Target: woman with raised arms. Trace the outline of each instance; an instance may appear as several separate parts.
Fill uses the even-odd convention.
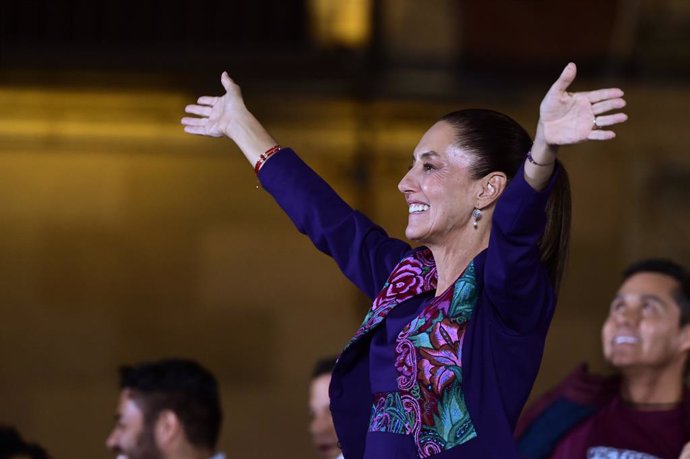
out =
[[[570,194],[566,172],[557,158],[558,147],[590,140],[609,140],[616,136],[609,127],[627,120],[624,113],[610,113],[625,106],[622,91],[614,88],[572,93],[566,91],[576,76],[576,65],[569,63],[547,93],[540,106],[540,117],[533,143],[526,131],[508,116],[490,110],[468,109],[447,114],[429,128],[414,150],[411,167],[397,186],[408,204],[409,216],[405,236],[419,247],[391,238],[364,215],[351,208],[289,148],[281,148],[245,106],[239,88],[225,72],[220,78],[226,94],[219,97],[202,97],[185,111],[196,116],[181,119],[187,133],[228,138],[235,142],[254,168],[261,183],[293,221],[299,231],[309,236],[318,249],[333,257],[344,274],[373,300],[373,305],[338,360],[330,386],[331,410],[345,459],[417,458],[500,459],[519,458],[512,432],[537,374],[567,254],[569,232]]]

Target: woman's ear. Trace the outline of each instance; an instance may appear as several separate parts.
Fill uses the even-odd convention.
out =
[[[504,191],[508,181],[506,175],[501,172],[493,172],[481,179],[481,189],[477,198],[477,207],[483,209],[493,204]]]

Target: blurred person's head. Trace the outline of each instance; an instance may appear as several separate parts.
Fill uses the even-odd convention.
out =
[[[690,274],[683,267],[669,260],[657,259],[649,259],[633,263],[623,272],[623,281],[611,304],[608,316],[602,328],[602,340],[604,355],[607,361],[625,376],[643,373],[667,374],[673,379],[678,378],[682,379],[690,348]]]
[[[0,425],[0,459],[50,459],[50,455],[38,444],[24,441],[19,433],[15,428],[10,426]]]
[[[331,374],[335,365],[336,358],[324,358],[317,362],[312,373],[309,391],[309,403],[310,421],[309,430],[312,438],[312,442],[316,452],[321,459],[333,459],[338,457],[342,453],[338,445],[338,441],[330,410],[329,387],[331,379]]]
[[[207,459],[215,452],[222,418],[218,385],[214,375],[192,360],[169,359],[120,368],[120,392],[114,427],[106,441],[106,446],[118,456],[125,456],[129,459],[167,459],[180,458]]]

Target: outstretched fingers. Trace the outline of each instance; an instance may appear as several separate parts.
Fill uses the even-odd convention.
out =
[[[204,105],[211,106],[215,105],[220,98],[221,97],[207,96],[202,96],[198,98],[197,103],[200,105]]]
[[[609,140],[615,138],[616,136],[615,132],[611,130],[604,130],[603,128],[615,125],[626,121],[628,117],[623,113],[610,114],[612,115],[595,116],[594,121],[595,128],[589,133],[588,138],[590,140]]]
[[[221,82],[228,95],[229,93],[233,97],[237,98],[241,100],[241,92],[240,88],[230,77],[227,72],[223,72],[221,76]]]
[[[221,82],[224,88],[228,91],[230,90],[232,84],[234,83],[227,72],[228,71],[224,71],[221,76]]]
[[[616,113],[616,114],[597,116],[595,118],[596,122],[596,126],[600,128],[605,127],[616,125],[626,121],[628,117],[625,113]]]
[[[543,140],[550,145],[568,145],[577,143],[587,140],[608,140],[614,138],[616,134],[608,127],[627,121],[627,115],[615,112],[625,107],[626,103],[623,97],[623,91],[617,88],[611,88],[579,92],[569,92],[568,88],[576,77],[577,69],[574,63],[569,63],[563,70],[559,78],[555,81],[542,101],[540,108],[540,121],[542,128]]]
[[[207,118],[182,117],[184,118],[181,119],[181,123],[186,126],[203,126],[207,124],[208,120]]]
[[[594,115],[594,129],[589,133],[588,140],[609,140],[615,138],[616,134],[611,130],[602,129],[622,123],[628,119],[627,114],[623,113],[603,114],[615,110],[621,109],[626,106],[626,102],[623,98],[624,92],[618,88],[608,88],[588,92],[585,94],[592,105],[592,112]]]
[[[553,84],[548,92],[565,93],[576,77],[577,71],[576,65],[570,61],[566,66],[557,80]]]
[[[626,104],[625,100],[621,98],[617,98],[613,99],[609,99],[596,103],[592,103],[592,111],[594,115],[599,115],[609,111],[623,108]]]
[[[185,106],[185,112],[188,113],[208,117],[212,114],[212,107],[199,105],[192,105],[194,104]]]
[[[624,92],[618,88],[607,88],[586,92],[584,94],[592,104],[606,100],[613,99],[621,98],[624,96]]]
[[[185,107],[185,112],[187,113],[201,116],[201,118],[193,117],[182,117],[181,123],[186,126],[204,126],[208,121],[209,116],[212,114],[212,108],[208,106],[190,104]]]
[[[184,132],[196,135],[207,135],[207,134],[206,130],[202,127],[198,126],[195,126],[185,125],[184,130]]]
[[[190,104],[185,107],[185,112],[194,116],[186,116],[181,119],[181,123],[184,127],[184,131],[191,134],[219,137],[227,135],[226,130],[232,117],[237,111],[243,108],[239,87],[231,80],[226,71],[221,76],[221,81],[226,90],[226,94],[218,97],[214,96],[203,96],[198,98],[196,104]]]
[[[588,140],[600,140],[598,141],[608,140],[612,139],[616,137],[615,131],[606,130],[602,130],[596,129],[598,130],[592,130],[588,135]]]

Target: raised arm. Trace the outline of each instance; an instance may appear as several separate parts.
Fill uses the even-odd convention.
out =
[[[540,116],[530,157],[525,166],[525,180],[536,190],[542,190],[546,185],[553,171],[557,152],[559,146],[579,143],[588,140],[608,140],[615,137],[615,132],[606,128],[627,121],[627,115],[623,113],[604,114],[624,107],[623,91],[617,88],[611,88],[573,93],[566,91],[575,78],[577,71],[575,63],[569,63],[564,69],[559,77],[546,94],[540,105]]]
[[[549,198],[559,180],[554,171],[558,147],[590,140],[607,140],[615,137],[615,132],[604,128],[626,121],[627,117],[624,113],[605,114],[625,106],[623,92],[617,88],[571,93],[567,91],[576,76],[576,66],[570,62],[548,91],[540,106],[540,118],[531,152],[524,164],[524,169],[518,172],[499,199],[494,212],[487,262],[485,285],[503,323],[513,330],[530,330],[537,324],[546,324],[555,298],[554,283],[557,266],[568,244],[561,239],[568,220],[567,199],[557,193],[549,207]],[[542,251],[540,246],[547,222],[558,237],[552,237],[546,245],[550,249]],[[534,305],[546,305],[541,308]]]
[[[289,149],[285,149],[267,161],[261,160],[263,154],[278,144],[245,106],[239,86],[224,72],[220,78],[226,93],[218,97],[203,96],[198,99],[197,104],[188,105],[184,111],[197,117],[185,117],[181,120],[186,133],[216,137],[227,137],[234,141],[257,172],[264,189],[271,194],[278,204],[286,213],[300,232],[307,235],[318,249],[332,257],[346,276],[366,294],[373,298],[385,282],[392,268],[410,247],[407,243],[389,237],[384,230],[377,226],[366,217],[353,209],[339,197],[335,191]],[[269,164],[259,172],[257,164]]]
[[[222,73],[221,82],[226,91],[225,95],[217,97],[203,96],[198,99],[197,104],[192,104],[185,107],[187,113],[200,116],[198,117],[185,117],[181,119],[185,132],[192,134],[219,137],[226,136],[235,142],[252,166],[256,164],[262,154],[267,151],[277,143],[246,107],[239,87],[229,76],[226,71]]]

